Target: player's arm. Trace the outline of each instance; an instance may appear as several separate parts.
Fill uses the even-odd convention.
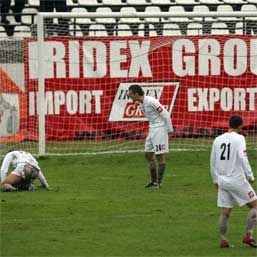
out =
[[[168,112],[157,100],[154,104],[155,111],[165,120],[168,132],[173,132],[173,128],[169,112]]]
[[[213,184],[218,185],[218,175],[216,169],[216,158],[215,143],[213,143],[212,150],[211,149],[210,164],[210,170],[213,183]]]
[[[9,169],[12,159],[12,154],[11,152],[7,154],[6,155],[1,166],[1,182],[3,182],[7,175],[7,173]]]
[[[43,186],[48,189],[49,189],[49,186],[47,181],[42,171],[40,170],[38,175],[38,179],[39,179],[42,185]]]
[[[250,165],[248,160],[246,146],[245,138],[243,136],[241,140],[239,143],[238,151],[238,155],[243,167],[245,174],[246,178],[251,182],[255,181],[254,180],[254,176]]]

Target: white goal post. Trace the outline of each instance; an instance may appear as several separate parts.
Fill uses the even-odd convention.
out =
[[[139,106],[132,103],[127,95],[127,89],[131,84],[136,83],[142,86],[146,94],[157,97],[170,113],[175,130],[170,140],[172,150],[203,150],[210,149],[213,138],[227,129],[229,117],[234,114],[242,115],[244,119],[244,130],[249,148],[256,148],[257,137],[257,33],[256,12],[232,11],[234,12],[155,12],[123,12],[100,13],[95,12],[41,13],[37,13],[37,37],[24,39],[24,59],[26,83],[27,115],[24,140],[17,144],[35,153],[35,144],[39,155],[60,154],[86,154],[114,152],[142,151],[148,128],[148,124],[140,111]],[[4,144],[7,149],[18,143],[10,141]]]

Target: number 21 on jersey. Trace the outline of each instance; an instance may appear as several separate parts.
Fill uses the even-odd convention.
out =
[[[231,145],[230,143],[226,144],[227,143],[222,143],[220,146],[221,151],[222,151],[220,156],[220,160],[229,160],[230,158],[230,145]]]

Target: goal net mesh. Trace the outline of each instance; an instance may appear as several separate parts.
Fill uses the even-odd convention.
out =
[[[243,134],[246,136],[248,148],[256,147],[257,139],[257,24],[253,17],[194,17],[178,17],[166,18],[161,17],[130,18],[126,17],[116,18],[109,17],[93,18],[44,18],[44,43],[40,46],[42,51],[41,70],[39,70],[40,61],[38,56],[37,32],[35,26],[31,26],[30,37],[8,39],[1,37],[0,46],[0,76],[1,80],[0,99],[0,155],[11,149],[20,149],[38,153],[38,143],[40,131],[44,129],[39,124],[38,115],[43,105],[45,109],[45,154],[86,154],[110,152],[143,151],[145,138],[148,132],[148,123],[143,114],[138,103],[132,103],[128,96],[128,87],[133,84],[140,84],[147,95],[157,98],[171,114],[174,132],[170,137],[170,148],[176,150],[209,150],[214,137],[228,130],[228,118],[233,114],[241,115],[244,120]],[[44,98],[39,100],[38,81],[41,75],[44,79]]]

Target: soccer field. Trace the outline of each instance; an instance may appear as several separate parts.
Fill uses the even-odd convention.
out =
[[[162,190],[148,190],[143,187],[149,180],[143,153],[88,156],[48,157],[38,159],[52,189],[51,191],[40,190],[33,192],[1,193],[1,256],[46,256],[50,257],[81,256],[158,256],[162,257],[175,256],[256,256],[256,250],[248,247],[241,243],[245,228],[247,209],[235,207],[229,223],[229,238],[231,243],[235,245],[234,249],[219,249],[218,222],[219,211],[216,205],[216,192],[212,184],[209,171],[209,152],[179,152],[173,151],[167,157],[167,170]],[[249,154],[249,159],[256,176],[257,164],[257,154],[253,149]]]

